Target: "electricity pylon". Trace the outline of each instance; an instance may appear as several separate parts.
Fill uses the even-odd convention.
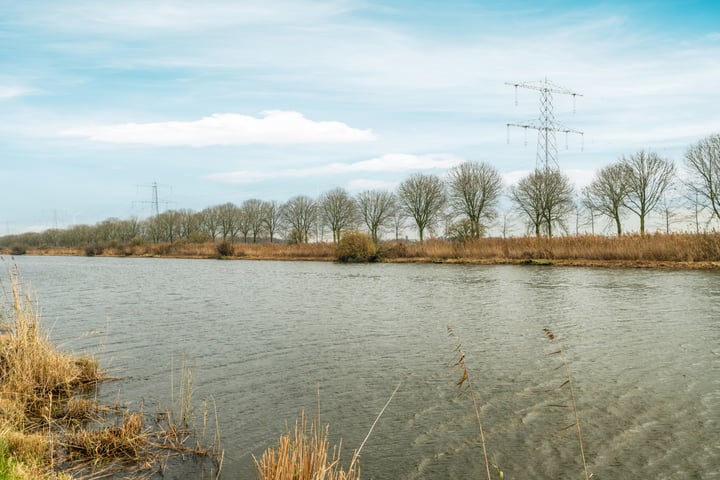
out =
[[[565,133],[566,137],[566,149],[567,147],[567,137],[569,133],[578,134],[583,138],[584,132],[566,127],[559,123],[555,118],[553,111],[553,94],[571,95],[573,99],[573,113],[575,109],[574,105],[576,97],[582,95],[555,84],[546,79],[542,81],[513,83],[506,82],[506,85],[515,86],[515,102],[517,106],[517,88],[524,88],[540,91],[540,109],[538,119],[523,123],[507,123],[509,144],[509,127],[517,127],[525,129],[538,130],[538,138],[536,156],[536,169],[542,169],[546,170],[559,169],[556,132]]]

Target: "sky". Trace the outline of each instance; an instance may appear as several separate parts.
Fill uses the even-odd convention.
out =
[[[707,135],[720,132],[720,3],[714,1],[430,1],[312,0],[234,1],[134,0],[107,2],[84,0],[0,0],[0,234],[99,222],[108,218],[148,217],[155,184],[161,209],[194,209],[254,198],[283,201],[300,194],[314,197],[339,186],[353,194],[375,188],[392,190],[414,172],[442,175],[465,160],[491,163],[510,185],[536,167],[536,132],[506,126],[538,121],[539,91],[511,86],[547,81],[579,96],[553,95],[556,121],[583,134],[558,137],[559,165],[579,189],[590,182],[596,169],[641,150],[652,150],[682,166],[684,151]]]

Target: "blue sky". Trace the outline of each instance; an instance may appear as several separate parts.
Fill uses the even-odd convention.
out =
[[[442,175],[461,160],[489,161],[511,183],[535,167],[535,137],[530,134],[526,147],[522,130],[511,130],[508,145],[506,123],[530,121],[538,116],[538,94],[529,90],[516,92],[504,83],[549,80],[580,93],[574,114],[570,97],[555,97],[555,115],[562,124],[585,132],[583,149],[579,138],[558,138],[560,167],[582,188],[597,168],[644,148],[653,150],[681,164],[684,150],[708,134],[720,132],[720,5],[714,1],[569,2],[403,1],[398,2],[281,0],[275,1],[0,1],[0,234],[150,214],[151,183],[158,182],[161,207],[194,209],[252,198],[283,201],[297,194],[316,196],[339,185],[354,193],[371,188],[392,188],[416,171]]]

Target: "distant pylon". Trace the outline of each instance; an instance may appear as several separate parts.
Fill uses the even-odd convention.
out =
[[[155,212],[155,216],[159,215],[159,208],[158,191],[158,187],[157,182],[153,182],[152,185],[152,206]]]
[[[156,181],[153,181],[151,185],[138,185],[138,187],[147,188],[151,188],[151,199],[148,201],[142,201],[134,202],[132,203],[150,204],[152,214],[156,216],[160,215],[160,203],[164,204],[167,209],[168,202],[163,201],[162,203],[159,199],[159,195],[158,191],[160,186],[164,187],[163,185],[159,185]]]
[[[538,138],[536,156],[536,169],[542,169],[546,170],[559,169],[556,132],[566,133],[566,149],[567,147],[567,136],[571,133],[578,134],[583,138],[584,132],[566,127],[556,121],[553,111],[553,93],[573,96],[573,113],[575,109],[575,98],[582,95],[548,81],[546,77],[544,81],[512,83],[506,82],[506,85],[515,86],[515,102],[517,106],[517,88],[525,88],[540,91],[540,103],[539,118],[525,123],[508,123],[508,144],[510,127],[518,127],[526,129],[538,130]]]

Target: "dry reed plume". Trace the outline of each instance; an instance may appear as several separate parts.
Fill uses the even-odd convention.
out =
[[[465,361],[466,355],[462,345],[460,341],[455,334],[451,326],[447,327],[449,336],[455,338],[456,342],[456,346],[455,350],[459,356],[459,360],[453,365],[462,373],[456,387],[460,390],[465,386],[470,395],[474,410],[476,420],[479,430],[481,443],[484,459],[486,469],[487,479],[491,480],[490,467],[486,444],[485,434],[479,411],[477,397],[474,391],[467,366]],[[498,471],[500,478],[504,477],[503,472]]]
[[[568,387],[571,405],[574,415],[574,423],[564,428],[567,429],[574,427],[576,428],[578,442],[582,464],[584,472],[585,480],[589,480],[592,474],[589,474],[585,454],[582,429],[578,412],[576,399],[569,364],[567,360],[564,348],[556,340],[555,334],[549,328],[543,328],[544,333],[549,340],[559,345],[559,349],[551,353],[551,355],[559,355],[564,369],[566,378],[559,388]],[[553,405],[565,409],[566,405]]]

